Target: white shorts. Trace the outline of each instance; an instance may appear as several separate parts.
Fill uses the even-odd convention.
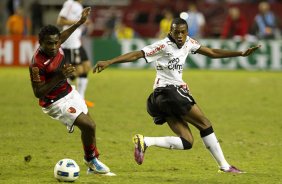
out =
[[[73,89],[69,94],[64,97],[53,103],[49,106],[45,108],[42,108],[43,112],[47,114],[52,118],[60,121],[65,125],[66,125],[70,133],[74,130],[73,124],[77,117],[82,113],[86,114],[88,113],[88,109],[86,105],[84,100],[77,91]]]

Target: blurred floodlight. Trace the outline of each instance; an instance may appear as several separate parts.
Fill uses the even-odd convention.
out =
[[[181,12],[180,14],[180,18],[184,19],[184,20],[188,19],[189,16],[187,12]]]

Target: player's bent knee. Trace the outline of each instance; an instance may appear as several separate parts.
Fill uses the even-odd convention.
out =
[[[187,150],[192,148],[192,144],[194,143],[191,143],[182,137],[180,137],[183,145],[183,149],[186,150]]]
[[[79,74],[79,78],[87,78],[87,73],[84,73],[80,75]]]
[[[204,137],[209,135],[213,133],[214,131],[212,126],[209,127],[205,129],[200,131],[201,138],[202,137]]]
[[[88,121],[87,124],[87,129],[92,130],[90,131],[94,131],[96,128],[96,124],[94,122],[90,121]]]
[[[83,131],[87,131],[91,132],[95,131],[96,127],[96,126],[95,122],[90,119],[91,118],[83,117],[85,118],[77,119],[77,121],[75,123],[76,126]]]

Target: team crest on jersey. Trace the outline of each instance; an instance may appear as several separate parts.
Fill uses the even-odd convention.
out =
[[[67,111],[70,113],[76,113],[76,109],[74,107],[70,107]]]

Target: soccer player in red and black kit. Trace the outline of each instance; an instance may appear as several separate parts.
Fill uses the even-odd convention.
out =
[[[72,76],[75,70],[75,67],[67,63],[64,58],[64,53],[61,48],[61,44],[82,24],[85,22],[92,8],[88,7],[83,10],[80,20],[67,29],[61,32],[55,26],[49,25],[42,28],[39,34],[39,42],[40,46],[35,53],[32,59],[32,62],[29,68],[33,91],[36,97],[39,98],[39,104],[42,108],[43,112],[47,114],[52,118],[60,121],[65,125],[66,125],[70,133],[74,131],[74,125],[78,127],[81,131],[81,137],[85,155],[84,158],[85,163],[88,167],[88,173],[106,174],[110,173],[110,169],[98,159],[99,154],[96,146],[95,127],[95,123],[89,115],[87,107],[84,101],[77,91],[73,89],[67,81],[67,78]]]

